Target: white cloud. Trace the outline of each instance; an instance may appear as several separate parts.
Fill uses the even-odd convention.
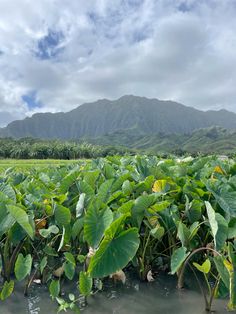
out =
[[[223,108],[236,111],[236,92],[235,88],[236,74],[236,18],[236,5],[234,0],[158,0],[116,0],[112,1],[106,0],[72,0],[68,1],[56,0],[44,0],[32,2],[25,0],[0,0],[0,78],[0,112],[8,112],[14,117],[22,117],[38,111],[67,111],[83,103],[101,98],[116,98],[127,93],[162,99],[171,99],[202,109],[216,109]],[[37,100],[44,105],[40,108],[28,107],[21,97],[33,91],[36,92]],[[63,34],[58,42],[49,36],[50,32]],[[39,55],[46,55],[40,60]],[[40,40],[44,44],[39,46]],[[1,120],[7,115],[3,114]],[[45,53],[42,47],[46,47]]]

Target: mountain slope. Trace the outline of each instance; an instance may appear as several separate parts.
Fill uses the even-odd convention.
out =
[[[144,151],[148,151],[154,153],[169,153],[182,152],[195,153],[199,152],[204,153],[219,153],[224,154],[236,152],[236,131],[229,131],[220,127],[209,127],[211,128],[200,129],[195,131],[191,134],[157,134],[149,135],[140,133],[135,130],[127,130],[119,131],[99,137],[92,139],[88,139],[86,140],[93,144],[116,146],[125,146],[131,149],[136,149]]]
[[[105,99],[82,105],[72,111],[65,113],[42,113],[33,115],[32,117],[10,123],[7,127],[0,130],[0,137],[9,136],[18,138],[30,136],[40,138],[78,139],[82,137],[95,137],[121,130],[135,129],[144,134],[153,134],[162,133],[166,134],[177,133],[183,134],[190,133],[196,129],[208,127],[216,125],[229,129],[236,129],[236,114],[225,110],[204,112],[172,101],[163,101],[155,99],[148,99],[144,97],[128,96],[124,96],[114,101]]]

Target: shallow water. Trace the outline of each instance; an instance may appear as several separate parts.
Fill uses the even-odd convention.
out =
[[[175,278],[171,276],[163,276],[158,278],[155,282],[149,283],[141,283],[136,280],[129,281],[126,286],[119,285],[115,286],[108,282],[104,287],[104,291],[99,293],[88,299],[89,305],[81,312],[85,314],[90,314],[94,313],[99,314],[175,314],[204,314],[204,303],[202,295],[197,291],[193,281],[190,285],[192,289],[186,289],[181,291],[177,291]],[[57,313],[57,306],[52,302],[48,296],[48,292],[45,287],[35,286],[31,290],[28,298],[24,297],[20,288],[17,288],[13,296],[4,302],[0,302],[0,314],[51,314]],[[214,300],[213,309],[218,313],[222,314],[227,313],[226,306],[227,300]]]

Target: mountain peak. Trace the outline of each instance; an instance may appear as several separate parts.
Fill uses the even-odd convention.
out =
[[[22,137],[52,138],[69,139],[78,139],[84,137],[94,137],[122,130],[136,130],[144,134],[155,134],[159,133],[166,134],[176,133],[183,134],[190,133],[195,130],[217,125],[227,129],[236,129],[236,114],[226,111],[209,111],[205,112],[171,101],[166,101],[131,95],[125,95],[116,100],[101,99],[97,101],[80,106],[70,112],[50,114],[46,113],[37,114],[30,118],[23,120],[10,123],[7,127],[2,129],[0,133],[1,136]]]

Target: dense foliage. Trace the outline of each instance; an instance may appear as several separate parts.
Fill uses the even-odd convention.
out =
[[[167,156],[170,154],[181,156],[193,155],[220,154],[231,156],[236,156],[236,132],[229,132],[221,128],[213,127],[208,129],[201,129],[191,134],[179,135],[181,134],[161,134],[145,135],[135,129],[127,131],[119,131],[96,138],[88,138],[78,141],[43,140],[30,138],[15,139],[9,138],[0,138],[0,158],[27,159],[61,159],[68,160],[82,158],[91,158],[104,157],[108,155],[122,155],[127,154],[132,155],[138,152],[153,155],[159,154],[159,156]]]
[[[52,298],[57,300],[60,310],[70,308],[78,312],[78,297],[79,293],[87,297],[93,292],[102,288],[102,281],[108,276],[117,276],[131,268],[137,272],[142,280],[149,280],[156,269],[177,274],[179,288],[183,287],[185,269],[190,267],[198,278],[201,272],[206,282],[207,294],[203,290],[205,299],[206,309],[210,310],[213,297],[229,296],[229,309],[236,310],[236,162],[232,159],[221,160],[213,157],[162,160],[156,157],[110,157],[59,166],[44,167],[20,170],[13,167],[3,171],[0,177],[0,243],[2,287],[0,296],[3,301],[11,295],[16,281],[26,280],[25,293],[36,278],[48,286]],[[78,280],[78,293],[60,296],[63,286],[63,280]]]
[[[126,130],[121,130],[93,139],[88,139],[89,142],[104,145],[114,145],[127,147],[130,149],[144,150],[153,154],[160,154],[160,152],[167,153],[172,153],[180,155],[187,154],[194,154],[198,153],[205,154],[236,154],[236,131],[229,131],[223,128],[217,127],[209,127],[211,128],[199,129],[191,133],[182,134],[174,133],[158,133],[146,134],[138,129]]]
[[[0,158],[27,159],[67,159],[90,158],[103,157],[108,155],[121,154],[127,153],[132,151],[125,148],[110,146],[101,146],[84,142],[80,143],[76,142],[53,140],[49,141],[29,138],[26,138],[17,140],[10,138],[0,139]]]

